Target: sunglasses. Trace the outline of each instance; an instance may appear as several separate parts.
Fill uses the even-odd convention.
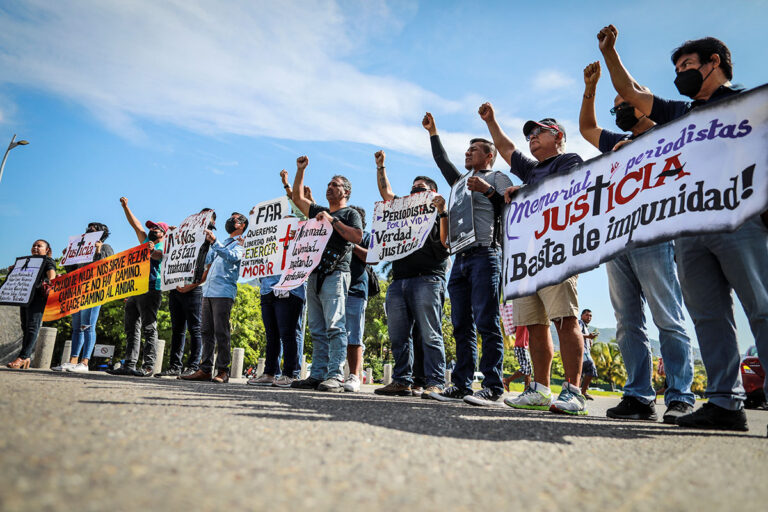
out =
[[[610,109],[610,113],[615,116],[619,111],[624,110],[630,108],[634,108],[632,105],[627,102],[623,102],[618,105]]]
[[[530,142],[530,141],[534,136],[538,136],[544,132],[549,132],[554,135],[560,132],[557,128],[551,127],[547,127],[535,126],[529,133],[526,137],[526,141]]]

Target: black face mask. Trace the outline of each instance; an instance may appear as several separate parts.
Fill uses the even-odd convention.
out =
[[[157,241],[160,237],[160,235],[155,231],[153,230],[148,233],[148,239],[153,242]]]
[[[690,69],[677,73],[674,83],[680,94],[693,98],[699,93],[704,82],[714,69],[714,67],[706,77],[703,77],[700,70],[703,65],[696,69]]]
[[[617,110],[616,115],[616,124],[619,129],[623,131],[629,131],[640,121],[635,115],[633,106],[628,108],[624,108]]]
[[[414,194],[427,191],[428,189],[420,187],[413,187],[410,193],[413,194]]]
[[[235,225],[235,220],[232,218],[228,218],[225,224],[225,229],[228,234],[232,233],[236,230]]]

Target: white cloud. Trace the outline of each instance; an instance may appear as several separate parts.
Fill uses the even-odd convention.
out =
[[[570,87],[577,82],[571,77],[570,77],[558,70],[550,69],[538,71],[533,78],[533,87],[542,90],[551,90],[564,89]]]
[[[402,23],[384,3],[345,3],[343,8],[332,0],[295,2],[228,2],[223,9],[202,1],[81,2],[33,0],[15,5],[13,14],[0,19],[0,48],[0,68],[4,69],[0,82],[40,88],[84,105],[111,130],[136,141],[144,138],[139,121],[166,123],[208,135],[231,134],[299,140],[336,140],[367,143],[421,156],[428,152],[415,116],[429,108],[452,113],[462,106],[408,81],[362,72],[343,60],[365,45],[360,27],[377,27],[380,34],[398,30]],[[22,53],[17,41],[25,41]]]

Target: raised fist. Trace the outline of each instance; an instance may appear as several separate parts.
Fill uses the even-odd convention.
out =
[[[446,203],[444,197],[438,194],[437,193],[433,199],[432,203],[436,208],[439,214],[445,212],[446,208]]]
[[[614,48],[615,44],[618,34],[616,27],[612,25],[609,25],[600,30],[601,31],[597,34],[597,38],[599,42],[599,49],[603,52]]]
[[[301,156],[297,158],[297,169],[300,170],[305,170],[308,165],[308,157],[306,156]]]
[[[422,121],[422,126],[432,135],[436,134],[436,127],[434,119],[431,113],[427,112],[426,113]]]
[[[600,61],[596,61],[591,63],[584,68],[584,81],[586,86],[591,87],[595,87],[600,78],[601,72]]]
[[[288,172],[284,169],[282,169],[279,174],[281,178],[283,181],[287,181],[288,176]]]
[[[478,112],[482,120],[486,122],[492,122],[495,118],[495,113],[492,104],[488,102],[485,102],[479,107]]]
[[[385,154],[383,150],[380,150],[375,153],[375,159],[377,168],[383,167],[384,166],[385,158]]]
[[[127,207],[128,203],[128,199],[126,197],[122,197],[120,198],[120,202],[123,208]]]

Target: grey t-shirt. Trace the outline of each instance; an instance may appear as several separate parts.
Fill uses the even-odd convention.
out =
[[[479,192],[472,192],[473,222],[475,233],[475,242],[470,246],[491,246],[494,240],[494,209],[493,205],[489,199]],[[512,181],[507,175],[499,171],[484,170],[486,171],[477,171],[472,175],[483,179],[496,189],[500,194],[504,194],[505,190],[512,185]]]

